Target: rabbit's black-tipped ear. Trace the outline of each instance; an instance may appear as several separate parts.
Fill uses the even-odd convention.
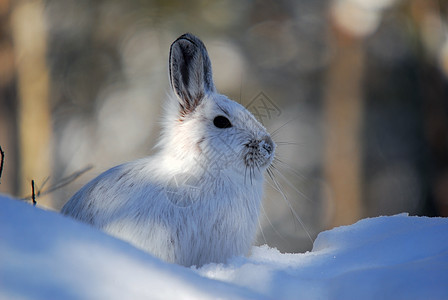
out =
[[[206,93],[211,92],[215,92],[215,87],[213,82],[211,65],[206,48],[200,39],[188,33],[181,36],[173,42],[170,49],[169,64],[169,71],[171,87],[179,99],[181,108],[181,113],[185,115],[193,111],[200,102]]]

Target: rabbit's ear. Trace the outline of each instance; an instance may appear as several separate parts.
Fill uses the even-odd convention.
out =
[[[185,115],[193,111],[198,105],[206,93],[211,92],[215,92],[215,87],[213,82],[211,65],[206,48],[200,39],[188,33],[181,36],[171,44],[169,62],[169,73],[171,86],[180,101],[181,110],[181,114]]]

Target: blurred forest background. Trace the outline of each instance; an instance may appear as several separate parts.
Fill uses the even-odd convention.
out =
[[[150,154],[158,136],[161,107],[168,91],[168,53],[171,42],[184,32],[192,32],[203,40],[209,50],[217,89],[249,108],[272,133],[278,145],[277,177],[292,207],[303,223],[298,221],[281,195],[267,184],[260,234],[256,240],[289,252],[309,250],[312,245],[308,233],[313,239],[323,229],[354,222],[360,218],[406,212],[419,215],[448,216],[448,0],[286,0],[274,1],[238,0],[229,1],[69,0],[0,0],[0,143],[5,155],[0,191],[23,198],[31,196],[31,179],[36,182],[36,192],[43,192],[61,184],[66,177],[92,165],[92,169],[68,184],[37,198],[38,205],[57,210],[88,180],[114,165]]]

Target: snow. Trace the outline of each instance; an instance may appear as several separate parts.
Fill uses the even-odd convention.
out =
[[[86,225],[77,222],[54,212],[44,210],[5,196],[0,195],[0,299],[264,299],[448,299],[448,218],[411,217],[405,214],[388,217],[380,217],[361,220],[355,224],[336,228],[321,233],[315,241],[311,252],[285,255],[268,246],[254,247],[249,257],[234,257],[226,264],[209,264],[198,269],[179,266],[165,263],[125,243]]]

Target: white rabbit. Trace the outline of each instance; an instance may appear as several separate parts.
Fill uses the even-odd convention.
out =
[[[153,156],[116,166],[91,181],[75,194],[63,208],[62,213],[97,227],[142,249],[166,261],[186,266],[225,262],[230,257],[248,254],[257,229],[263,189],[264,172],[273,160],[275,145],[263,126],[241,105],[216,92],[212,77],[211,65],[205,45],[194,35],[184,34],[171,44],[169,59],[170,82],[174,93],[167,103],[162,135],[158,144],[159,152]]]

